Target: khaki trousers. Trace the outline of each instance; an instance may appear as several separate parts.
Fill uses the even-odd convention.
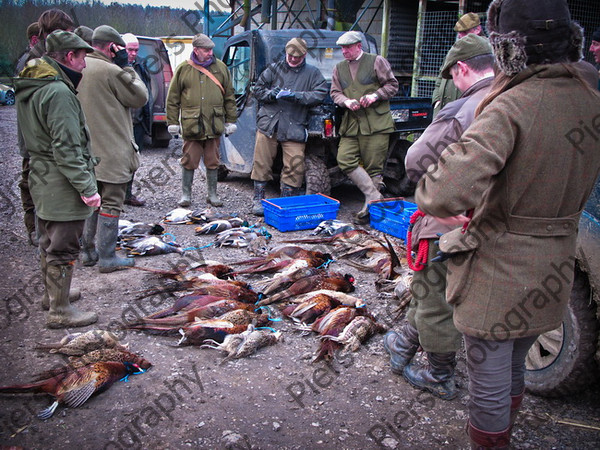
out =
[[[281,175],[281,182],[289,186],[297,188],[301,187],[304,181],[305,169],[305,143],[289,141],[282,142],[278,142],[275,137],[270,138],[258,130],[256,136],[253,167],[251,179],[255,181],[271,181],[273,178],[272,166],[277,154],[278,144],[281,144],[283,153],[283,169]]]
[[[364,168],[371,177],[382,174],[389,146],[389,134],[385,133],[366,136],[360,135],[353,137],[342,137],[339,144],[337,158],[338,165],[344,173],[348,173],[356,169],[361,162]]]
[[[220,163],[219,154],[219,148],[220,138],[212,138],[214,139],[198,140],[184,140],[183,149],[183,155],[180,161],[182,167],[189,170],[196,170],[198,167],[201,159],[203,158],[206,169],[218,169]]]

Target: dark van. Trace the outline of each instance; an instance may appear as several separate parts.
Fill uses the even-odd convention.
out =
[[[151,79],[152,122],[147,124],[148,128],[151,132],[150,138],[154,147],[167,147],[171,138],[167,130],[166,113],[166,99],[169,85],[173,75],[173,71],[169,61],[167,51],[164,44],[160,39],[156,38],[141,36],[137,36],[140,46],[138,56],[144,61]]]

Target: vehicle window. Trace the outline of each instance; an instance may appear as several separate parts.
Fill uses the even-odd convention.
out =
[[[306,62],[319,68],[326,80],[330,83],[334,67],[340,62],[344,60],[340,47],[334,48],[329,47],[325,48],[310,48],[306,57]]]
[[[248,43],[243,42],[228,48],[223,60],[228,67],[231,73],[233,86],[236,96],[240,96],[245,94],[247,86],[249,82],[250,68],[250,49]]]

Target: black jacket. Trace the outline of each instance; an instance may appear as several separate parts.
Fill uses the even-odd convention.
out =
[[[257,126],[259,130],[269,137],[276,136],[278,141],[288,141],[305,142],[307,138],[308,114],[310,107],[321,103],[325,98],[328,92],[328,87],[326,81],[318,68],[303,62],[299,67],[290,67],[284,59],[268,66],[260,76],[254,89],[254,93],[260,104],[257,116]],[[289,90],[294,93],[294,97],[287,99],[274,99],[278,89]]]

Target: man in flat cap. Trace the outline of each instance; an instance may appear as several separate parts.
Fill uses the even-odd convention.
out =
[[[139,166],[138,150],[134,140],[130,108],[140,108],[148,101],[148,92],[144,83],[129,64],[124,42],[120,34],[113,28],[107,25],[101,25],[94,30],[92,37],[93,53],[89,56],[78,96],[82,104],[89,126],[92,152],[100,161],[96,169],[99,191],[102,197],[102,205],[86,223],[83,238],[83,265],[94,266],[97,262],[101,273],[111,272],[134,264],[132,258],[120,258],[116,256],[115,249],[118,232],[118,221],[123,208],[127,184]],[[96,233],[98,237],[97,251],[95,241]]]
[[[79,240],[82,234],[85,220],[100,203],[94,172],[94,161],[90,151],[83,111],[75,91],[82,77],[81,73],[86,65],[86,54],[94,50],[77,36],[69,31],[58,30],[47,36],[46,43],[47,55],[30,61],[15,82],[17,102],[17,114],[24,141],[30,157],[29,187],[36,208],[39,234],[40,264],[45,291],[41,306],[49,311],[46,325],[50,328],[81,327],[94,323],[98,319],[96,313],[79,310],[71,306],[70,289],[74,266],[80,251]]]
[[[412,297],[406,319],[399,332],[389,331],[384,338],[384,347],[391,357],[392,371],[403,375],[413,386],[430,391],[434,395],[445,400],[451,400],[458,395],[454,380],[455,355],[462,343],[462,336],[453,324],[453,307],[446,302],[446,261],[435,261],[439,248],[439,236],[457,227],[442,223],[432,216],[423,214],[418,216],[414,222],[411,235],[411,246],[417,254],[425,254],[425,258],[415,262],[411,287]],[[474,119],[475,109],[488,92],[492,83],[494,57],[488,40],[475,34],[471,34],[455,42],[445,59],[441,72],[445,79],[452,78],[463,93],[460,99],[447,104],[408,151],[405,164],[408,177],[416,183],[425,173],[430,165],[437,163],[443,150],[458,140]],[[411,360],[420,345],[427,354],[428,365],[422,368]]]
[[[37,20],[38,37],[37,42],[29,49],[24,60],[20,61],[22,65],[21,70],[27,62],[33,59],[42,57],[46,52],[45,40],[47,36],[56,30],[63,30],[72,31],[74,24],[70,16],[61,10],[55,8],[44,11]],[[18,122],[18,142],[19,152],[23,159],[22,166],[21,180],[19,182],[20,195],[24,212],[24,221],[28,234],[29,243],[34,246],[38,246],[38,241],[35,222],[36,222],[35,209],[28,185],[29,171],[29,155],[22,138]],[[32,23],[28,29],[28,37],[30,31],[34,33],[35,27]]]
[[[452,79],[442,77],[441,72],[436,80],[435,87],[432,97],[432,103],[434,107],[434,118],[440,110],[447,104],[457,99],[461,96],[461,92],[454,84]],[[457,33],[457,38],[460,39],[470,34],[474,34],[480,36],[484,36],[483,30],[480,24],[480,16],[476,13],[470,12],[461,16],[453,28]]]
[[[192,201],[192,186],[194,174],[202,158],[206,169],[207,193],[206,203],[218,207],[224,205],[217,195],[218,168],[220,163],[219,154],[220,137],[223,133],[229,135],[236,131],[237,114],[234,91],[229,70],[226,65],[213,55],[214,42],[207,36],[201,33],[194,36],[192,43],[193,49],[189,59],[177,67],[169,88],[167,99],[167,115],[168,131],[174,136],[182,135],[184,141],[183,148],[183,156],[180,161],[182,168],[182,196],[177,205],[184,207],[190,206]]]
[[[281,175],[281,197],[298,195],[304,181],[305,169],[305,146],[307,139],[308,112],[311,106],[321,103],[327,95],[326,81],[318,68],[306,63],[307,44],[302,38],[293,38],[285,45],[285,58],[268,66],[259,77],[254,90],[255,95],[260,104],[257,116],[257,128],[253,167],[251,177],[254,182],[254,193],[252,214],[263,216],[262,200],[265,196],[265,187],[267,182],[273,179],[272,166],[280,144],[283,152],[283,169]]]
[[[345,32],[336,42],[341,46],[345,60],[337,64],[332,75],[331,96],[335,103],[345,109],[339,131],[341,136],[337,157],[338,166],[365,195],[365,202],[362,209],[355,216],[355,221],[360,224],[368,223],[369,219],[368,205],[370,201],[382,198],[380,191],[383,187],[382,173],[389,146],[389,134],[395,131],[394,123],[390,111],[389,99],[397,93],[399,85],[387,60],[381,56],[362,52],[362,34],[355,31]]]

